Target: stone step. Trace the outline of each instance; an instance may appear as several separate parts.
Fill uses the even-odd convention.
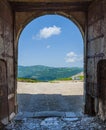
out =
[[[67,112],[53,111],[43,111],[39,112],[19,112],[14,119],[15,120],[23,120],[23,118],[41,118],[54,117],[58,117],[71,118],[75,118],[83,116],[81,114],[81,113]]]

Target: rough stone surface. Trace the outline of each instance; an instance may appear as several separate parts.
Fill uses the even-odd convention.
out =
[[[19,35],[21,31],[28,22],[34,18],[36,18],[39,16],[46,14],[51,14],[56,13],[64,16],[67,17],[75,22],[83,33],[84,35],[85,42],[84,47],[84,56],[85,62],[84,60],[85,72],[85,107],[85,112],[91,115],[98,114],[98,112],[100,116],[104,121],[106,118],[106,103],[104,104],[106,101],[105,98],[99,96],[100,94],[100,90],[99,92],[98,86],[100,86],[98,82],[98,64],[100,60],[106,59],[106,0],[94,0],[94,4],[93,2],[89,7],[87,12],[79,11],[75,12],[71,12],[68,10],[62,12],[61,10],[56,12],[54,10],[50,12],[48,11],[50,10],[44,11],[39,10],[36,12],[37,11],[31,12],[13,12],[12,8],[8,2],[8,0],[0,0],[0,60],[4,60],[6,63],[6,75],[8,80],[7,80],[6,84],[8,87],[8,93],[6,96],[5,100],[8,100],[8,97],[11,97],[8,102],[8,114],[4,113],[8,116],[5,116],[0,113],[0,118],[7,119],[7,118],[11,120],[11,115],[12,117],[13,113],[16,109],[16,92],[17,86],[16,88],[17,67],[17,46]],[[2,94],[3,90],[0,85],[0,93]],[[106,91],[106,87],[102,86],[103,87],[102,91]],[[0,109],[4,109],[4,106],[0,105]],[[104,79],[103,84],[106,84],[106,82]],[[3,87],[6,92],[6,88],[4,85]],[[23,1],[25,0],[19,0],[21,1],[19,2]],[[103,64],[104,68],[106,67]],[[82,129],[84,128],[81,125]],[[106,77],[105,74],[104,77]],[[14,13],[14,18],[13,16]],[[13,95],[15,96],[10,96]]]
[[[79,117],[78,118],[76,114],[75,113],[76,117],[72,118],[74,117],[67,118],[65,117],[53,117],[41,118],[43,117],[35,118],[36,117],[30,118],[22,118],[19,120],[14,119],[12,122],[5,127],[6,129],[7,130],[105,130],[106,128],[106,123],[102,121],[97,117],[90,117],[86,115],[81,116]]]
[[[13,14],[11,8],[9,4],[6,0],[0,0],[0,94],[0,119],[2,123],[6,124],[11,117],[11,115],[15,110],[14,97],[10,96],[11,94],[14,95],[14,80],[15,82],[14,75],[14,56],[13,51],[14,53],[13,46],[14,42],[13,41]],[[7,98],[10,97],[12,98]],[[4,78],[5,76],[5,80]],[[8,100],[8,104],[7,102]]]
[[[102,73],[101,75],[101,79],[100,78],[99,63],[101,60],[105,60],[106,58],[106,43],[105,45],[106,39],[106,23],[105,25],[106,17],[106,4],[105,0],[101,0],[101,1],[98,0],[98,1],[91,5],[88,10],[88,32],[87,37],[88,35],[87,43],[87,47],[86,45],[87,51],[87,68],[86,77],[87,75],[86,84],[86,96],[85,94],[86,103],[86,110],[88,114],[93,114],[91,115],[100,113],[99,114],[104,121],[106,118],[106,113],[105,115],[106,110],[106,106],[104,102],[106,102],[106,101],[105,97],[101,99],[100,94],[101,96],[101,92],[99,90],[101,86],[102,90],[102,91],[106,91],[106,89],[103,84],[106,84],[105,83],[106,75]],[[103,64],[102,67],[105,71],[105,64]],[[98,82],[102,79],[104,79],[104,80],[102,80],[102,84]],[[87,104],[87,102],[88,102],[90,103]]]

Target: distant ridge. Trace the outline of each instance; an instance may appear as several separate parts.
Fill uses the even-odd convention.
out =
[[[40,65],[37,65],[33,66],[18,66],[18,78],[24,78],[35,79],[41,81],[47,81],[59,79],[63,78],[67,78],[75,75],[79,73],[83,72],[83,68],[77,67],[69,67],[71,68],[67,67],[51,67]]]

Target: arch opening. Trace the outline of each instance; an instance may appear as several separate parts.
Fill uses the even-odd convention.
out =
[[[36,26],[37,24],[37,19],[33,20],[31,23],[33,25],[27,25],[30,27],[29,28],[26,26],[20,36],[19,42],[19,46],[21,47],[18,48],[19,54],[18,69],[18,73],[19,81],[25,80],[29,80],[29,78],[32,83],[33,81],[34,80],[47,82],[42,85],[42,83],[36,83],[37,85],[40,84],[43,91],[39,92],[40,85],[37,91],[35,88],[36,94],[32,93],[35,91],[31,90],[33,91],[29,94],[28,92],[30,89],[27,91],[22,94],[22,88],[20,87],[24,84],[19,83],[18,90],[19,94],[18,95],[19,111],[47,111],[45,110],[54,111],[70,111],[74,110],[76,113],[78,107],[78,111],[82,111],[83,103],[83,83],[77,84],[79,79],[80,78],[85,76],[83,75],[77,75],[78,74],[83,71],[83,41],[82,36],[80,32],[77,27],[73,26],[74,24],[70,21],[65,18],[67,22],[62,24],[62,20],[58,21],[58,18],[56,19],[57,21],[55,26],[53,19],[56,17],[61,17],[60,20],[63,16],[55,15],[45,15],[38,18],[39,19],[41,19],[40,24],[40,28],[38,24],[33,31],[34,26],[33,26],[34,21],[36,21]],[[27,73],[25,76],[21,76],[28,71],[32,73],[29,66],[34,67],[34,66],[38,67],[39,74],[37,71],[36,70],[37,76],[38,74],[39,75],[41,69],[46,66],[46,70],[48,66],[52,68],[51,75],[51,79],[49,74],[46,78],[46,76],[36,79],[36,75],[32,75],[32,77],[30,77]],[[53,78],[53,74],[57,68],[61,70],[67,68],[68,70],[71,66],[76,71],[80,72],[76,74],[73,70],[74,75],[67,76],[65,77],[66,72],[62,73],[59,74],[64,76],[62,77],[58,77],[59,81],[58,79],[57,81],[57,77]],[[67,86],[66,80],[69,80],[68,83],[69,84],[67,92],[66,92],[64,87],[62,91],[61,89],[59,90],[64,92],[63,93],[59,92],[55,92],[56,91],[55,86],[56,85],[61,81],[59,80],[64,80],[60,86]],[[50,20],[52,22],[45,26],[43,17],[54,17],[54,18],[48,20],[47,18],[46,21]],[[70,34],[66,31],[69,30],[69,25],[66,24],[72,23],[71,27],[73,27],[73,32]],[[74,94],[71,95],[69,92],[70,86],[73,87],[71,86],[76,85],[71,89],[76,89]],[[27,37],[30,37],[32,41],[30,43],[35,45],[34,46],[26,48],[30,41]],[[51,88],[49,85],[50,89],[48,94],[44,92],[48,91],[46,87],[49,83],[53,86]],[[35,101],[37,103],[33,106],[29,105],[28,107],[26,106],[32,102],[30,101],[34,102],[31,104],[33,105]],[[61,56],[58,55],[62,55],[65,63],[64,64],[61,60]],[[81,42],[81,48],[78,44],[78,40]],[[75,39],[74,43],[74,44],[70,41],[74,39]],[[28,35],[31,33],[31,29],[33,33],[33,35]],[[33,61],[31,57],[35,54]],[[34,30],[39,30],[36,34]],[[32,52],[31,56],[26,58],[26,54],[28,57]],[[77,93],[81,88],[81,93]],[[64,27],[64,34],[63,34],[62,30]],[[75,37],[81,37],[77,40]],[[55,91],[52,94],[50,90]],[[74,104],[73,108],[70,104]],[[56,39],[56,37],[59,37],[59,40]],[[30,60],[25,61],[25,59],[30,59]],[[26,32],[29,32],[29,34],[26,34]],[[25,46],[21,46],[22,43]],[[69,45],[69,44],[73,45],[73,47]],[[78,77],[74,77],[75,74]],[[77,89],[76,86],[80,86]],[[77,102],[75,105],[74,101]],[[72,35],[72,36],[70,39],[70,35]],[[24,58],[22,59],[23,54]],[[67,107],[68,104],[69,110]],[[61,33],[61,37],[59,36]],[[24,38],[26,39],[28,40],[24,40]],[[50,42],[50,38],[52,39]],[[30,50],[29,52],[26,50]],[[50,61],[49,65],[48,61]],[[28,87],[26,84],[26,88]],[[41,25],[42,20],[43,22]],[[63,35],[68,34],[65,36]],[[66,41],[63,43],[61,42]],[[58,43],[55,42],[58,41]],[[59,89],[59,87],[56,88]],[[49,39],[48,41],[46,40]],[[27,46],[26,44],[27,41]],[[33,43],[35,42],[36,44]],[[71,48],[72,50],[69,49]],[[48,51],[49,53],[46,52]],[[46,57],[45,59],[43,58]],[[58,59],[56,58],[59,57]],[[71,102],[68,101],[70,100]]]

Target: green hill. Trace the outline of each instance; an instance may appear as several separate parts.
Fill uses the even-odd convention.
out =
[[[77,74],[83,71],[83,68],[75,67],[70,68],[66,67],[57,68],[55,67],[51,67],[39,65],[35,65],[37,66],[18,66],[18,78],[24,78],[35,79],[41,81],[47,81],[59,79],[63,78],[67,78]]]

